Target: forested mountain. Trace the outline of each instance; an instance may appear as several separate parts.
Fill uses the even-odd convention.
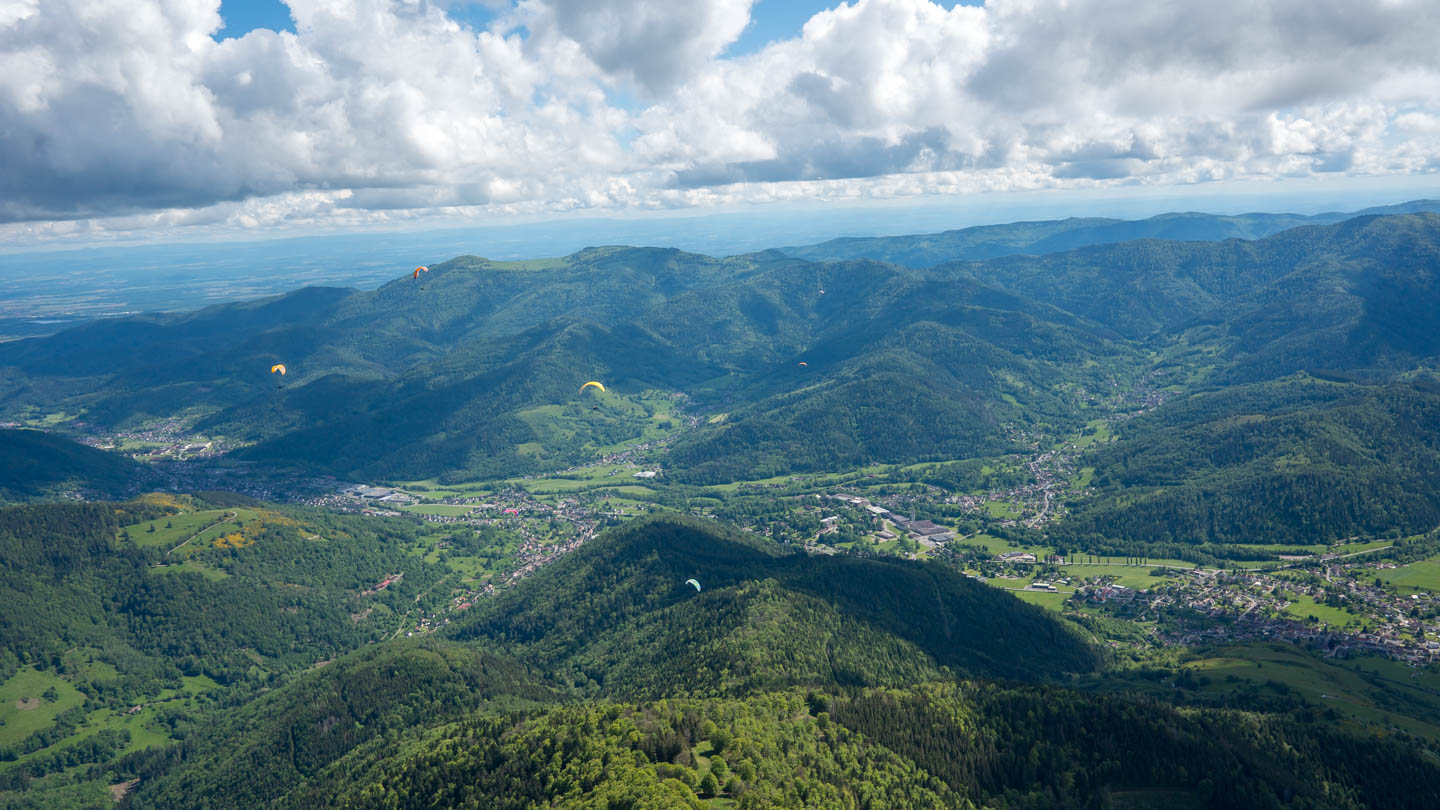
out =
[[[257,759],[197,757],[134,796],[132,808],[342,807],[449,808],[608,807],[703,808],[716,797],[746,808],[892,807],[897,808],[1087,808],[1097,806],[1231,808],[1426,808],[1440,788],[1440,768],[1403,743],[1377,739],[1362,740],[1304,720],[1207,710],[1184,713],[1153,703],[1031,687],[940,683],[885,690],[821,690],[766,693],[740,699],[675,699],[635,704],[597,701],[519,712],[483,708],[450,723],[456,712],[431,681],[420,681],[409,701],[438,709],[438,716],[356,746],[337,759],[300,763],[309,780],[286,784],[296,765],[256,747]],[[287,723],[273,705],[297,698],[300,688],[258,708],[256,722],[289,725],[297,740],[333,750],[327,737],[339,733],[346,708],[320,718],[307,707]],[[392,677],[404,679],[419,666],[392,659]],[[342,682],[334,691],[357,692],[372,684]],[[312,677],[305,691],[318,690],[327,673]],[[402,714],[398,710],[381,721],[388,730]],[[412,657],[434,659],[443,654],[414,651]],[[236,772],[241,761],[261,768]]]
[[[1122,427],[1122,440],[1092,455],[1099,495],[1083,503],[1056,532],[1094,548],[1154,550],[1163,544],[1307,543],[1330,542],[1357,535],[1422,533],[1440,524],[1440,386],[1433,377],[1376,386],[1337,383],[1303,377],[1279,382],[1232,387],[1185,397]]]
[[[67,488],[85,489],[92,496],[115,497],[138,493],[144,486],[155,484],[159,479],[151,470],[125,457],[75,443],[61,436],[34,430],[0,429],[0,502],[22,500],[55,494]]]
[[[69,400],[93,423],[117,426],[201,407],[198,430],[260,445],[244,453],[250,458],[311,466],[346,475],[420,477],[445,473],[512,474],[582,461],[589,449],[637,436],[649,416],[604,397],[595,411],[574,396],[580,381],[602,378],[620,392],[685,390],[704,403],[742,402],[732,419],[688,444],[700,480],[736,474],[742,468],[790,469],[992,451],[1001,447],[999,422],[1020,417],[1015,402],[1033,405],[1034,418],[1069,418],[1060,382],[1102,374],[1101,367],[1132,362],[1136,353],[1093,333],[1093,326],[1061,311],[961,279],[931,280],[893,266],[864,263],[811,265],[769,253],[720,261],[653,249],[597,249],[541,266],[511,267],[462,258],[366,294],[311,290],[268,302],[136,322],[130,334],[120,321],[0,348],[0,357],[28,382],[7,395],[12,407],[25,403],[73,363],[94,388]],[[108,376],[85,349],[92,338],[127,347],[104,357],[115,366]],[[272,325],[268,318],[315,306],[299,323]],[[270,378],[269,364],[284,361],[289,369],[281,388]],[[261,314],[252,333],[239,328],[255,311]],[[758,446],[745,435],[765,436]]]
[[[117,700],[144,694],[144,683],[202,674],[223,683],[297,670],[376,639],[383,631],[375,621],[360,622],[350,617],[372,605],[386,614],[407,605],[442,573],[406,552],[399,542],[415,533],[412,525],[402,521],[363,520],[314,512],[302,520],[270,509],[220,508],[216,528],[235,527],[223,539],[180,557],[146,541],[158,526],[185,520],[176,504],[192,508],[213,506],[189,497],[157,496],[125,503],[41,504],[0,508],[0,672],[7,677],[23,662],[57,667],[64,653],[79,648],[101,650],[115,677],[94,679],[95,695]],[[394,589],[362,598],[360,591],[397,572],[408,575]],[[206,524],[195,524],[194,535],[202,534]]]
[[[981,260],[1016,254],[1040,255],[1071,250],[1087,246],[1145,239],[1192,241],[1255,240],[1302,225],[1326,225],[1361,216],[1430,212],[1440,212],[1440,200],[1417,200],[1402,204],[1376,207],[1352,213],[1335,212],[1312,215],[1254,213],[1237,215],[1218,215],[1198,213],[1168,213],[1136,221],[1099,218],[1076,218],[979,226],[924,235],[841,238],[810,246],[780,248],[787,255],[814,261],[869,259],[920,268],[957,260]]]
[[[816,683],[895,685],[935,676],[943,668],[993,677],[1038,678],[1094,669],[1099,659],[1082,638],[1041,611],[964,577],[949,567],[892,561],[785,554],[716,525],[665,516],[629,524],[586,546],[500,597],[482,604],[457,632],[457,638],[501,644],[525,660],[592,693],[621,697],[687,694],[730,694]],[[685,582],[696,577],[705,589],[697,594]]]

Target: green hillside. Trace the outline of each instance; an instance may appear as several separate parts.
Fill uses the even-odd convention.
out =
[[[972,808],[1127,806],[1145,808],[1385,807],[1424,808],[1440,785],[1440,767],[1401,743],[1352,737],[1294,720],[1212,710],[1180,712],[1148,702],[1033,688],[966,683],[910,685],[904,689],[767,693],[742,699],[678,699],[631,704],[597,701],[526,712],[481,711],[448,723],[448,710],[434,721],[360,746],[287,793],[273,792],[284,781],[263,770],[235,778],[236,758],[190,762],[135,797],[134,807],[243,807],[261,797],[274,807],[517,808],[535,807],[682,807],[817,808],[854,806]],[[297,728],[325,728],[307,716]]]
[[[518,665],[506,658],[456,644],[398,641],[372,647],[336,661],[300,679],[284,690],[261,696],[237,711],[223,713],[220,726],[183,750],[185,767],[137,797],[136,807],[283,807],[285,798],[298,788],[340,781],[346,770],[331,767],[358,752],[392,745],[399,736],[465,716],[482,707],[514,709],[553,699],[553,693]],[[169,765],[165,751],[133,756],[126,764],[138,776],[155,778]],[[327,798],[308,806],[333,805]]]
[[[591,543],[477,610],[456,632],[456,638],[502,644],[517,655],[589,692],[610,695],[731,694],[798,684],[900,684],[938,672],[939,667],[993,677],[1040,678],[1093,669],[1099,661],[1086,641],[1043,611],[967,579],[949,567],[894,561],[784,554],[713,524],[672,517],[630,523]],[[695,576],[705,588],[699,595],[684,581]]]
[[[1327,382],[1304,377],[1280,382],[1233,387],[1183,398],[1123,426],[1120,441],[1091,455],[1099,496],[1086,501],[1060,528],[1060,534],[1102,549],[1108,540],[1145,544],[1250,543],[1304,544],[1335,541],[1358,535],[1402,535],[1426,531],[1440,524],[1440,398],[1433,381],[1372,386]]]

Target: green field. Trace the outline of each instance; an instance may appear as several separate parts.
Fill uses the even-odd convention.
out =
[[[652,488],[640,485],[624,485],[615,488],[616,492],[622,495],[639,496],[645,496],[652,495],[656,492]]]
[[[129,525],[122,528],[136,545],[151,546],[172,547],[204,529],[230,516],[233,510],[227,509],[218,509],[184,513]],[[153,533],[147,530],[152,526],[156,529]]]
[[[1415,562],[1392,570],[1378,571],[1376,573],[1398,590],[1408,592],[1421,591],[1440,592],[1440,556]]]
[[[30,666],[19,670],[0,686],[0,747],[8,746],[18,742],[34,732],[51,726],[58,714],[84,702],[85,697],[67,681],[52,673],[39,671]],[[52,686],[59,695],[54,703],[43,700],[42,694]]]
[[[184,547],[178,551],[182,554],[209,545],[216,539],[235,530],[238,523],[246,523],[260,518],[261,514],[257,510],[242,508],[233,508],[182,513],[122,527],[122,532],[128,532],[131,542],[144,546],[156,546],[173,551],[183,543]]]
[[[1320,621],[1337,628],[1352,624],[1362,624],[1362,618],[1343,609],[1333,607],[1315,602],[1313,598],[1304,594],[1293,594],[1291,603],[1286,609],[1286,613],[1302,618],[1313,616]]]
[[[1263,685],[1271,681],[1290,687],[1315,705],[1334,709],[1356,725],[1376,724],[1385,727],[1394,726],[1433,740],[1440,740],[1440,695],[1393,680],[1382,680],[1355,670],[1362,664],[1373,664],[1372,659],[1361,659],[1357,662],[1332,662],[1315,657],[1298,647],[1281,644],[1254,643],[1218,649],[1212,656],[1186,664],[1185,668],[1212,679],[1201,691],[1224,692],[1246,682]]]
[[[1106,443],[1114,439],[1109,420],[1101,418],[1089,421],[1084,430],[1070,439],[1060,443],[1061,448],[1068,443],[1073,442],[1078,449],[1086,449],[1096,444]]]
[[[1075,578],[1087,578],[1103,576],[1113,576],[1116,583],[1127,587],[1141,589],[1149,588],[1161,582],[1166,581],[1167,577],[1154,576],[1149,573],[1157,566],[1153,564],[1138,565],[1070,563],[1062,567],[1066,575]],[[1186,564],[1186,568],[1192,567]]]
[[[986,501],[984,505],[985,512],[992,517],[1002,519],[1016,519],[1020,517],[1021,511],[1012,502],[1000,501]]]
[[[1027,547],[1014,544],[1007,540],[982,532],[956,540],[962,544],[979,546],[984,548],[992,554],[997,555],[1011,551],[1028,551],[1035,554],[1039,557],[1051,551],[1048,547],[1036,546]]]
[[[463,516],[468,514],[476,507],[465,505],[433,504],[419,504],[399,507],[401,511],[419,514],[445,516]]]
[[[1073,591],[1046,592],[1041,591],[1009,591],[1015,596],[1026,602],[1037,605],[1056,612],[1062,611],[1065,603]]]

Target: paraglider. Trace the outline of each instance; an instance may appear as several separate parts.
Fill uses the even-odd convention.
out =
[[[271,374],[279,373],[283,378],[287,371],[286,367],[282,364],[273,364],[270,370]],[[283,389],[284,385],[282,384],[277,385],[277,390]]]
[[[507,508],[503,510],[503,513],[508,514],[514,514],[518,515],[518,510],[514,508]]]
[[[701,592],[701,585],[696,579],[692,578],[687,580],[685,584],[694,586],[697,592]]]
[[[808,367],[808,363],[804,361],[802,361],[797,364],[801,367]]]
[[[596,387],[599,391],[603,392],[606,390],[603,384],[597,381],[589,381],[580,386],[580,393],[583,393],[587,388],[592,386]]]
[[[415,268],[412,277],[412,279],[418,280],[420,273],[424,272],[428,272],[428,267],[424,266],[419,266]]]

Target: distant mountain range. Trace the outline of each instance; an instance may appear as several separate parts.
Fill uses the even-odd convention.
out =
[[[1259,213],[1220,215],[1192,212],[1162,214],[1142,220],[1123,220],[1103,218],[1074,218],[970,227],[933,234],[884,237],[852,237],[835,239],[814,245],[779,248],[786,255],[817,261],[868,259],[921,268],[955,260],[980,260],[1015,254],[1038,255],[1066,251],[1082,247],[1144,239],[1184,241],[1222,241],[1228,239],[1256,240],[1298,226],[1331,224],[1363,216],[1440,212],[1440,200],[1423,199],[1346,213],[1334,212],[1311,215]]]

